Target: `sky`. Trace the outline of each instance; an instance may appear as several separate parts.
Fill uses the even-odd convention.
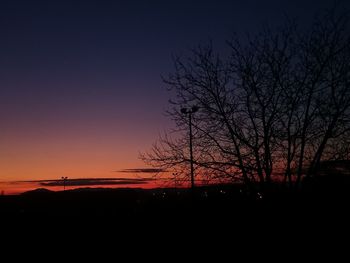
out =
[[[29,183],[55,180],[65,176],[72,179],[85,178],[133,178],[150,175],[142,172],[145,165],[138,158],[139,153],[149,150],[159,134],[173,125],[164,115],[170,95],[160,77],[173,71],[171,54],[180,54],[188,49],[211,39],[218,48],[224,48],[224,42],[234,33],[257,32],[263,24],[281,25],[286,16],[299,19],[301,24],[310,22],[315,13],[332,5],[332,0],[298,0],[192,1],[74,1],[56,0],[49,1],[1,0],[0,8],[0,190],[8,193],[27,190],[35,186]],[[18,181],[25,181],[19,187]],[[344,1],[343,5],[350,5]]]

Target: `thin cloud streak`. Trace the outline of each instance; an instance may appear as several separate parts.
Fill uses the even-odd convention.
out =
[[[133,184],[131,185],[142,184],[146,184],[149,182],[143,181],[126,180],[124,181],[109,181],[97,180],[99,181],[91,180],[67,180],[65,183],[66,186],[83,186],[102,185],[128,185]],[[63,186],[63,182],[61,181],[56,181],[54,182],[41,182],[40,185],[45,186]]]
[[[131,169],[124,169],[116,171],[114,172],[131,173],[154,173],[167,172],[167,170],[166,169],[158,168],[135,168]]]
[[[24,183],[36,183],[42,186],[63,186],[64,184],[67,186],[82,186],[105,185],[135,185],[140,184],[144,185],[149,183],[150,181],[154,181],[154,179],[150,178],[76,178],[70,179],[68,178],[64,183],[62,179],[54,180],[51,179],[47,180],[37,180],[19,181],[15,181],[9,182],[14,184],[19,183],[17,184]]]

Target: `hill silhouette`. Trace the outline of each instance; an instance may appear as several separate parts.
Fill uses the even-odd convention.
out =
[[[28,195],[43,194],[53,193],[54,192],[50,190],[45,188],[36,188],[38,189],[31,190],[21,193],[21,195]]]
[[[0,196],[0,219],[5,231],[9,231],[12,237],[29,237],[29,242],[38,235],[43,243],[49,240],[63,240],[73,246],[80,243],[100,245],[120,243],[124,244],[145,244],[160,247],[180,242],[186,244],[203,242],[207,245],[244,244],[268,237],[278,241],[329,234],[349,229],[347,207],[350,199],[340,199],[340,194],[333,198],[326,198],[319,192],[302,191],[294,192],[276,185],[266,194],[249,192],[240,185],[217,185],[205,187],[197,187],[193,193],[187,189],[161,188],[156,189],[112,188],[85,188],[55,192],[39,189],[19,195],[9,196]]]
[[[276,184],[265,193],[248,191],[241,185],[216,185],[196,188],[194,193],[188,189],[161,188],[155,189],[127,188],[79,188],[70,190],[54,192],[44,188],[39,188],[19,195],[9,196],[0,196],[0,216],[9,220],[25,218],[29,220],[37,218],[49,218],[54,220],[58,218],[67,220],[75,218],[105,218],[109,220],[123,220],[128,221],[137,218],[141,220],[148,219],[166,218],[170,221],[175,221],[180,218],[187,217],[193,217],[204,221],[213,216],[216,220],[229,221],[249,221],[251,217],[264,215],[265,218],[271,218],[278,212],[280,217],[285,215],[286,219],[297,217],[301,214],[315,216],[322,211],[335,210],[348,202],[349,198],[344,183],[338,188],[333,185],[330,189],[325,190],[325,185],[313,184],[300,191],[292,191]],[[341,208],[338,212],[342,212]]]

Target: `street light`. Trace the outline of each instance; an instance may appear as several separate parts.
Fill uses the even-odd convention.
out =
[[[192,139],[192,114],[198,111],[199,108],[197,106],[193,106],[190,108],[181,108],[181,113],[186,114],[188,114],[189,118],[189,128],[190,136],[189,140],[190,148],[190,162],[191,180],[191,188],[193,191],[194,187],[194,175],[193,158]]]
[[[68,178],[69,177],[63,177],[62,175],[61,179],[63,180],[63,190],[65,191],[66,182]]]

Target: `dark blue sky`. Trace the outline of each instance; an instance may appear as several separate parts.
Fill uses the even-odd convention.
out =
[[[0,7],[0,143],[0,166],[5,168],[0,171],[1,178],[25,177],[24,171],[37,178],[55,177],[64,173],[70,176],[86,174],[95,169],[93,176],[106,176],[112,170],[143,165],[137,159],[138,151],[146,151],[157,137],[158,132],[169,125],[163,114],[168,99],[168,95],[160,78],[161,74],[165,75],[172,70],[171,53],[180,53],[211,38],[220,49],[233,31],[254,33],[265,23],[280,25],[286,15],[300,19],[302,25],[309,22],[315,13],[333,3],[329,0],[291,0],[199,1],[46,1],[1,0]],[[69,160],[72,164],[82,162],[80,168],[64,168]],[[41,168],[50,164],[53,174],[47,174],[50,170]],[[84,168],[86,161],[91,164]]]

